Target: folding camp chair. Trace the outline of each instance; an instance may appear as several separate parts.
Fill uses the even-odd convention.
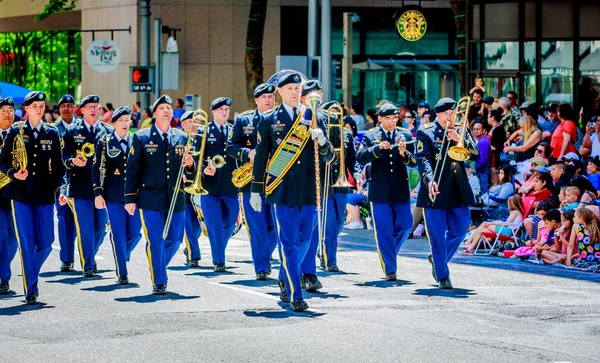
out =
[[[510,232],[510,235],[487,231],[482,234],[478,243],[473,252],[474,255],[490,255],[498,251],[503,244],[509,241],[514,241],[517,245],[519,240],[518,233],[522,225],[522,222],[517,223],[497,222],[497,225],[509,228]]]

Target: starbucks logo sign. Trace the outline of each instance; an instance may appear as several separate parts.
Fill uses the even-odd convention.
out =
[[[427,23],[425,18],[423,14],[416,10],[408,10],[399,17],[396,22],[396,28],[400,36],[404,39],[408,41],[417,41],[421,39],[425,34],[427,29]]]

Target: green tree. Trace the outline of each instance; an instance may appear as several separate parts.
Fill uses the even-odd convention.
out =
[[[34,19],[37,20],[42,20],[46,19],[52,15],[61,12],[74,10],[78,1],[79,0],[48,0],[48,4],[46,4],[43,12]],[[33,2],[38,0],[30,0]],[[0,0],[1,2],[5,0]]]

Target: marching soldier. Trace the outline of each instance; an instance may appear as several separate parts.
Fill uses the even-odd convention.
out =
[[[364,165],[371,163],[371,174],[369,178],[368,198],[370,205],[374,228],[374,235],[381,265],[387,281],[397,281],[397,254],[411,232],[412,218],[407,166],[416,166],[416,160],[412,153],[413,145],[406,145],[413,139],[409,130],[396,126],[398,115],[398,108],[390,103],[385,103],[378,112],[378,120],[382,125],[370,130],[364,135],[360,149],[357,155],[358,162]]]
[[[185,195],[185,210],[184,233],[183,237],[186,245],[184,252],[188,267],[195,268],[200,267],[199,262],[201,259],[201,255],[199,243],[199,239],[202,232],[202,227],[199,219],[203,218],[200,211],[197,212],[192,200],[193,195]],[[201,143],[201,139],[197,134],[197,125],[192,122],[194,111],[186,111],[181,117],[181,125],[186,134],[192,126],[191,135],[192,139],[192,151],[199,151]],[[194,178],[194,173],[187,173],[186,178],[191,182]]]
[[[169,96],[163,95],[154,102],[151,110],[156,121],[150,128],[139,130],[134,134],[127,162],[127,179],[125,183],[125,208],[130,215],[134,216],[138,207],[142,223],[142,229],[147,242],[146,250],[150,269],[150,273],[153,286],[153,295],[165,295],[167,288],[167,266],[178,249],[179,245],[183,238],[184,224],[184,204],[185,194],[177,192],[183,185],[175,185],[187,142],[187,136],[183,131],[171,128],[170,124],[173,114],[172,101]],[[166,240],[162,236],[173,193],[177,193],[171,221]],[[189,169],[193,168],[194,162],[190,154],[185,154],[184,165]]]
[[[129,215],[124,207],[125,203],[124,192],[126,175],[127,157],[132,138],[129,132],[131,124],[131,111],[128,105],[117,109],[112,114],[111,121],[114,131],[98,141],[96,145],[92,171],[96,209],[106,209],[108,214],[111,228],[110,234],[118,284],[124,285],[129,283],[127,266],[131,253],[141,239],[141,221],[137,208],[133,215]]]
[[[68,205],[61,205],[58,201],[58,194],[55,206],[57,212],[58,226],[58,233],[60,248],[60,259],[62,263],[60,269],[61,272],[69,272],[74,270],[74,254],[76,231],[73,213]],[[58,103],[59,110],[61,117],[55,123],[55,124],[62,140],[68,128],[74,121],[75,102],[73,96],[67,94],[62,96]]]
[[[207,160],[211,160],[203,170],[203,185],[209,193],[201,196],[201,203],[203,210],[211,212],[205,215],[205,219],[212,255],[215,272],[226,272],[225,251],[227,244],[235,229],[240,207],[236,188],[232,182],[232,173],[235,169],[235,159],[227,155],[226,151],[227,141],[231,127],[227,122],[230,111],[231,99],[224,97],[220,97],[211,102],[211,111],[214,121],[208,125],[207,129],[201,131],[207,133],[204,155]],[[218,159],[224,160],[224,165],[218,165]]]
[[[270,257],[277,246],[277,240],[270,208],[266,206],[266,196],[261,192],[261,212],[254,211],[250,205],[250,183],[239,189],[242,202],[242,209],[249,236],[253,261],[257,280],[266,280],[271,271]],[[238,115],[234,123],[232,132],[228,142],[227,154],[235,159],[239,168],[242,164],[253,162],[256,152],[258,126],[262,113],[272,109],[274,105],[274,96],[275,86],[264,83],[256,87],[253,95],[257,108],[253,111],[248,111]]]
[[[18,248],[18,244],[14,228],[14,224],[11,211],[11,201],[2,195],[6,185],[10,182],[10,178],[4,174],[0,174],[0,225],[5,227],[0,228],[0,295],[10,294],[10,287],[9,283],[11,276],[11,270],[10,265],[15,255]],[[0,98],[0,149],[2,148],[14,119],[14,100],[10,97],[5,98]]]
[[[447,151],[449,146],[454,146],[460,140],[459,133],[454,122],[457,104],[452,98],[441,98],[434,108],[437,117],[436,121],[422,126],[417,132],[417,157],[419,161],[418,167],[422,182],[418,195],[417,206],[424,209],[424,215],[425,225],[431,248],[431,254],[427,257],[432,266],[432,275],[442,289],[452,289],[448,265],[466,234],[470,219],[469,205],[474,204],[474,197],[468,180],[463,161],[456,161],[448,158]],[[477,160],[479,155],[477,146],[467,130],[467,136],[464,141],[469,152],[471,160]],[[443,166],[437,169],[440,161]],[[437,185],[439,172],[441,176]]]
[[[0,153],[0,171],[9,177],[12,181],[4,188],[3,195],[11,201],[14,226],[20,250],[24,290],[27,304],[36,304],[38,295],[38,274],[44,262],[51,252],[54,233],[53,208],[56,192],[64,183],[65,168],[62,159],[59,134],[55,126],[47,124],[42,121],[46,105],[46,95],[42,92],[34,91],[27,94],[23,104],[28,116],[28,120],[15,123],[10,129]],[[24,157],[18,156],[24,151],[27,155],[26,167],[24,163]]]
[[[280,299],[285,302],[291,301],[293,311],[303,311],[309,308],[302,296],[300,277],[300,264],[306,253],[316,221],[316,184],[314,150],[314,145],[317,141],[320,158],[328,163],[335,159],[332,145],[328,142],[320,128],[311,128],[312,120],[312,112],[300,103],[301,89],[301,75],[292,71],[281,76],[279,80],[278,91],[282,99],[282,104],[270,113],[266,113],[258,125],[257,146],[254,161],[250,203],[254,211],[261,211],[263,203],[261,193],[267,193],[267,203],[272,205],[280,250],[282,269],[280,269],[279,286],[281,291]]]
[[[83,98],[80,106],[84,119],[69,126],[64,138],[63,158],[66,166],[68,183],[66,195],[59,198],[59,204],[69,203],[74,215],[80,259],[84,277],[93,277],[98,269],[95,260],[95,256],[106,235],[106,224],[109,218],[105,209],[96,209],[94,205],[94,187],[92,181],[93,150],[98,141],[113,132],[113,127],[98,121],[100,107],[98,95],[89,95]]]

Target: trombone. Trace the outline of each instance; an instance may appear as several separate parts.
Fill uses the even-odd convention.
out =
[[[433,175],[433,182],[438,186],[440,184],[446,162],[448,156],[454,160],[459,161],[464,161],[468,160],[470,156],[470,152],[465,146],[465,141],[466,131],[468,127],[468,115],[471,101],[469,96],[465,96],[457,101],[455,117],[451,122],[447,123],[442,141],[440,152],[435,156],[436,164]],[[458,143],[454,146],[450,146],[450,140],[447,140],[447,135],[450,130],[455,130],[457,124],[462,128]],[[429,191],[429,198],[434,204],[438,193],[433,193],[433,187]]]
[[[321,206],[321,190],[319,156],[319,147],[317,142],[313,142],[314,146],[315,179],[316,193],[316,206],[319,236],[324,235],[323,222],[322,220],[323,216]],[[315,92],[310,92],[305,99],[305,104],[311,109],[312,117],[311,128],[318,128],[317,112],[322,102],[322,96]]]

